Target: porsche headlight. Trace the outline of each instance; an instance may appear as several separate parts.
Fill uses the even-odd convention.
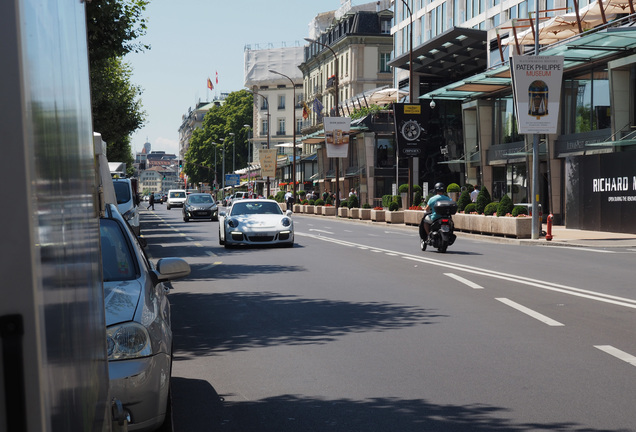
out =
[[[281,222],[284,227],[288,227],[291,226],[291,220],[288,218],[286,217],[282,219]]]
[[[107,328],[107,338],[108,360],[119,360],[143,357],[151,355],[152,351],[151,343],[148,331],[144,326],[134,322],[129,322],[113,326]]]
[[[232,228],[236,228],[240,225],[239,224],[238,220],[232,218],[228,220],[228,226]]]

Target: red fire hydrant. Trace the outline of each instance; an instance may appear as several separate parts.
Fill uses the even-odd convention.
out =
[[[547,241],[551,241],[553,237],[552,235],[552,231],[553,215],[550,213],[547,218],[547,228],[546,237],[545,237]]]

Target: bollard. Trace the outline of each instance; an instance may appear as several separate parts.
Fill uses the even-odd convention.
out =
[[[552,229],[553,215],[550,213],[547,218],[547,228],[546,237],[545,237],[547,241],[551,241],[553,237],[552,234]]]

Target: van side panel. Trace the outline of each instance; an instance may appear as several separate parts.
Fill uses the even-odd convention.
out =
[[[12,184],[3,193],[4,202],[10,206],[0,213],[0,225],[3,229],[0,245],[0,273],[4,276],[0,288],[0,324],[15,316],[22,322],[22,327],[8,326],[0,335],[0,431],[105,431],[111,428],[110,416],[103,293],[101,280],[98,218],[86,33],[85,5],[80,1],[52,0],[2,0],[0,4],[0,55],[4,62],[0,72],[0,128],[6,165],[5,174]]]

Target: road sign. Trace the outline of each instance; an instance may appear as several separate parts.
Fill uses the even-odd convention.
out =
[[[240,183],[240,175],[236,174],[226,174],[225,177],[225,185],[228,186],[238,186]]]

